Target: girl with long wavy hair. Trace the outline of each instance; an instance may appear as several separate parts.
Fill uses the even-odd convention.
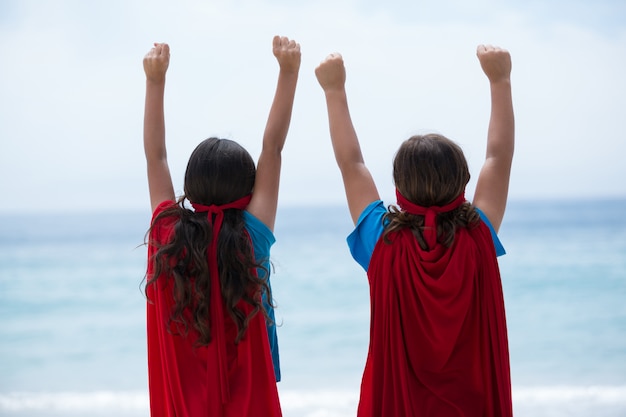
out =
[[[504,251],[497,236],[505,211],[514,146],[514,121],[510,81],[511,61],[508,51],[496,47],[480,45],[477,49],[477,56],[490,84],[491,113],[487,139],[487,155],[478,179],[472,203],[465,199],[465,188],[470,178],[467,162],[460,147],[442,135],[432,134],[414,136],[402,143],[394,159],[393,176],[398,204],[385,209],[369,170],[365,165],[348,109],[343,59],[340,54],[330,54],[315,70],[326,97],[332,145],[343,178],[349,209],[356,228],[347,239],[353,257],[367,272],[370,288],[371,315],[369,351],[362,380],[358,417],[405,417],[422,416],[507,417],[512,415],[510,372],[507,335],[502,288],[497,259]]]
[[[279,417],[281,412],[276,383],[280,380],[277,342],[270,285],[270,248],[275,241],[273,230],[276,216],[282,151],[288,132],[301,59],[299,43],[277,35],[273,40],[273,53],[279,64],[277,87],[265,130],[257,168],[249,153],[233,140],[212,137],[201,142],[190,156],[184,179],[184,194],[176,199],[166,156],[164,110],[164,91],[166,74],[170,60],[169,45],[157,42],[142,60],[146,77],[146,94],[144,124],[144,142],[150,198],[153,215],[148,235],[148,265],[146,277],[148,362],[151,416]]]

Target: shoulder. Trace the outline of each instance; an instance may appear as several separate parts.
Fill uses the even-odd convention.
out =
[[[243,213],[246,230],[247,230],[254,245],[263,247],[269,249],[276,241],[274,234],[264,223],[255,216],[249,212],[244,210]]]
[[[152,214],[152,221],[154,221],[157,216],[163,212],[170,209],[175,206],[176,206],[176,202],[172,200],[165,200],[158,204],[156,208],[154,210]]]
[[[367,271],[370,259],[374,249],[384,230],[384,217],[387,212],[386,208],[380,199],[369,204],[363,211],[359,217],[353,231],[347,238],[348,245],[353,258]]]
[[[157,241],[161,242],[169,236],[177,220],[177,216],[160,216],[164,213],[177,206],[176,202],[172,200],[167,200],[160,203],[154,210],[152,214],[150,233],[151,237]]]
[[[156,207],[152,213],[152,217],[151,224],[153,228],[159,227],[163,227],[165,225],[170,225],[173,223],[175,223],[178,217],[174,215],[167,216],[163,214],[179,206],[172,200],[165,200]]]
[[[489,229],[493,242],[497,256],[500,256],[506,254],[506,252],[496,232],[491,223],[483,211],[476,207],[476,211],[477,211],[482,221],[487,227]]]

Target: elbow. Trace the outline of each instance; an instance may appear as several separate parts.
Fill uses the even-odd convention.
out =
[[[262,154],[263,154],[274,157],[280,158],[284,147],[284,143],[276,143],[269,141],[264,141],[262,147]]]
[[[337,158],[337,164],[341,173],[343,177],[349,177],[355,172],[360,172],[365,166],[364,162],[362,158],[345,158],[343,159]]]

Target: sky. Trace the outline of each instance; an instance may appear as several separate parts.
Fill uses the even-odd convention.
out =
[[[470,199],[484,157],[489,111],[489,87],[475,54],[477,44],[494,44],[509,49],[513,61],[512,84],[516,126],[516,145],[509,199],[594,199],[626,196],[626,3],[622,1],[452,0],[429,2],[410,0],[326,0],[307,2],[280,0],[163,1],[0,0],[0,212],[19,212],[149,209],[142,136],[145,79],[141,60],[154,42],[168,42],[172,50],[165,97],[168,156],[176,193],[182,193],[182,179],[189,154],[200,141],[212,135],[237,140],[257,158],[279,68],[270,50],[274,34],[291,37],[301,44],[302,60],[290,131],[283,154],[280,205],[344,203],[343,185],[331,150],[324,96],[314,76],[314,69],[330,52],[341,52],[346,65],[348,101],[365,160],[385,201],[392,202],[391,162],[400,142],[416,133],[440,132],[462,145],[473,176],[466,193]]]

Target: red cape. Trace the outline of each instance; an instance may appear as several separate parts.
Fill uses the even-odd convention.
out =
[[[172,282],[160,278],[155,284],[148,287],[147,321],[148,361],[151,417],[242,417],[246,416],[263,417],[281,417],[281,412],[264,316],[258,312],[251,320],[244,337],[236,346],[234,342],[237,332],[236,325],[225,310],[222,315],[223,326],[212,325],[213,341],[207,346],[199,347],[195,345],[198,335],[192,328],[186,336],[175,335],[168,331],[168,321],[174,304]],[[173,221],[165,218],[153,231],[150,237],[158,242],[167,242],[173,230]],[[228,369],[227,388],[222,385],[219,370],[221,360],[217,340],[223,340],[226,347]],[[250,305],[242,303],[238,306],[249,313]],[[149,244],[148,255],[152,256],[157,249]],[[187,310],[185,317],[188,323],[193,323],[193,319]],[[222,401],[224,389],[230,399],[226,402]],[[218,327],[223,327],[224,331],[221,335],[215,334]],[[148,277],[152,272],[152,266],[149,262]]]
[[[502,286],[492,238],[488,227],[481,221],[479,228],[458,230],[451,249],[438,244],[432,251],[423,251],[410,231],[406,229],[389,235],[393,244],[385,244],[381,238],[375,247],[368,270],[371,301],[370,347],[362,382],[358,417],[460,416],[469,417],[512,417],[509,357]]]

